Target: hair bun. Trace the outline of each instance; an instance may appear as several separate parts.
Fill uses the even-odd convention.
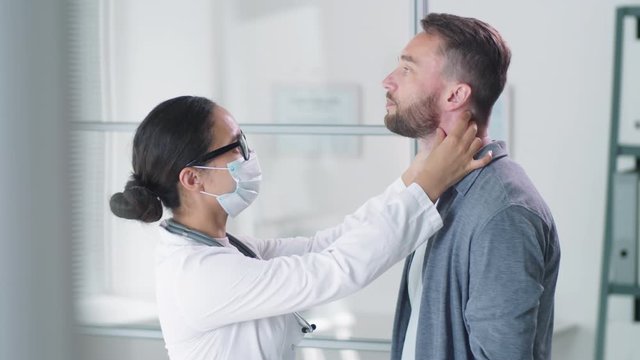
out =
[[[110,206],[111,210],[116,216],[127,219],[139,220],[148,223],[157,221],[161,218],[163,210],[161,202],[155,194],[146,187],[139,185],[135,179],[127,183],[124,192],[120,192],[113,195],[110,200]]]

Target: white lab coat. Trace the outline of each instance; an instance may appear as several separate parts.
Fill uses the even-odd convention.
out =
[[[202,245],[191,240],[162,230],[162,238],[156,254],[157,301],[161,326],[169,356],[173,360],[208,360],[293,359],[295,355],[294,347],[302,338],[301,328],[291,312],[303,310],[344,297],[364,287],[423,243],[442,226],[442,221],[433,204],[417,184],[406,187],[399,178],[380,195],[371,199],[336,227],[321,231],[309,238],[302,237],[266,240],[243,237],[237,237],[253,250],[260,259],[245,257],[234,246],[217,247]]]

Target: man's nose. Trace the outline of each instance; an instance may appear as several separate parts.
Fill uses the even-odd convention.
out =
[[[393,92],[397,87],[397,86],[393,78],[393,73],[391,73],[384,78],[382,82],[383,88],[389,92]]]

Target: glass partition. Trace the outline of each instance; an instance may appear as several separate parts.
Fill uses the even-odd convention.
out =
[[[334,225],[370,197],[382,191],[408,165],[413,149],[412,141],[390,134],[383,125],[385,94],[380,81],[394,68],[400,50],[413,34],[416,12],[420,12],[422,2],[277,0],[267,2],[255,0],[225,0],[181,2],[106,0],[87,2],[74,0],[69,4],[76,14],[75,26],[86,31],[76,31],[71,35],[75,45],[70,56],[73,106],[72,163],[74,266],[79,320],[86,330],[108,335],[159,338],[157,315],[154,298],[153,250],[160,227],[115,218],[108,209],[108,199],[113,192],[121,191],[131,172],[131,141],[137,125],[156,104],[171,97],[189,94],[209,97],[229,110],[241,124],[252,147],[258,151],[264,174],[264,184],[258,200],[229,225],[229,232],[265,238],[296,235],[311,235],[317,230]],[[317,333],[301,344],[301,359],[331,359],[338,353],[307,348],[343,346],[345,359],[376,359],[368,351],[387,350],[401,269],[401,263],[356,295],[306,311],[305,315],[319,326]],[[346,342],[321,345],[321,339],[342,339]]]

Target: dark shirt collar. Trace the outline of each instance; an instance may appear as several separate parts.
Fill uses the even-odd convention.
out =
[[[489,151],[493,151],[492,159],[492,163],[497,160],[508,155],[505,141],[493,141],[482,148],[475,156],[476,159],[480,159]],[[475,170],[469,174],[460,181],[454,186],[458,193],[464,196],[469,190],[479,175],[485,168],[481,168]]]

